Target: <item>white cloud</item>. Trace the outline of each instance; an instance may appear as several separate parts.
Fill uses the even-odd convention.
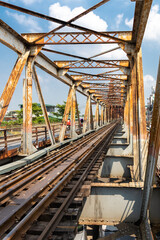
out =
[[[34,3],[40,2],[42,0],[18,0],[24,3],[26,5],[30,5]],[[18,2],[14,0],[13,0],[11,1]]]
[[[125,19],[125,23],[131,30],[133,26],[133,18],[129,20],[128,19],[128,18]]]
[[[75,8],[72,10],[67,6],[61,6],[58,2],[49,6],[49,15],[53,17],[61,19],[67,21],[86,10],[82,7],[79,7]],[[98,31],[106,31],[108,26],[106,22],[97,15],[92,12],[91,12],[86,15],[82,17],[76,21],[74,23],[81,26],[92,29]],[[52,29],[59,25],[58,24],[52,23],[50,25],[50,29]],[[75,31],[73,28],[70,30]],[[68,31],[68,28],[67,29]]]
[[[116,17],[116,28],[119,28],[119,26],[122,21],[124,14],[118,14]]]
[[[148,74],[144,76],[144,88],[145,100],[147,104],[147,99],[151,93],[151,90],[152,86],[155,86],[156,82],[154,78],[152,77],[154,76],[152,76]]]
[[[146,28],[145,35],[144,34],[144,39],[149,40],[153,40],[158,42],[159,43],[160,43],[159,38],[160,40],[160,18],[159,5],[157,4],[155,4],[151,9],[148,21]]]
[[[28,27],[28,28],[30,32],[41,32],[42,30],[42,29],[35,20],[31,17],[26,17],[25,15],[14,13],[12,13],[7,10],[7,12],[6,10],[7,15],[12,17],[20,24],[24,26]]]
[[[150,41],[152,40],[158,42],[156,43],[160,43],[159,38],[160,40],[160,18],[159,5],[157,4],[155,4],[151,9],[148,20],[144,36],[144,40],[148,40]],[[127,17],[125,20],[125,24],[131,29],[132,29],[133,23],[133,18],[129,20],[128,19]]]

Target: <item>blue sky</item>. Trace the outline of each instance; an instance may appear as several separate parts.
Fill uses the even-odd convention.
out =
[[[132,30],[132,21],[134,14],[135,3],[128,0],[110,0],[109,2],[102,6],[75,22],[80,25],[99,31]],[[143,66],[145,89],[145,99],[149,96],[151,90],[151,86],[155,85],[157,73],[160,49],[160,4],[158,0],[154,0],[152,6],[142,46]],[[88,0],[62,0],[58,1],[54,0],[8,0],[7,2],[11,3],[61,19],[68,20],[74,16],[78,15],[81,12],[99,2],[98,0],[86,1]],[[2,7],[0,7],[0,15],[2,20],[4,21],[19,33],[30,32],[47,32],[55,27],[56,25],[47,21],[33,17]],[[61,103],[66,100],[68,93],[68,87],[41,70],[37,69],[38,74],[44,97],[46,103],[56,105],[57,103]],[[1,95],[7,80],[17,58],[17,54],[0,43],[0,73],[1,71],[0,80],[0,93]],[[91,49],[88,45],[78,46],[68,45],[66,46],[51,46],[55,50],[62,51],[87,57],[89,57],[97,53],[113,47],[114,46],[102,45],[104,46],[94,45]],[[22,83],[24,76],[24,70],[23,72],[16,89],[10,104],[9,109],[18,109],[18,104],[22,102]],[[118,50],[104,56],[100,59],[125,59],[126,57],[122,50]],[[86,98],[79,94],[77,94],[78,102],[80,107],[80,111],[84,112]],[[55,54],[45,54],[53,60],[61,60],[65,57]],[[37,95],[33,87],[33,102],[38,102]],[[66,28],[61,30],[69,31],[70,29]]]

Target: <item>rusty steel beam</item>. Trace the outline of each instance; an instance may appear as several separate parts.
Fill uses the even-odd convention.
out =
[[[77,136],[76,131],[76,109],[78,105],[77,103],[76,94],[76,89],[74,84],[72,87],[71,103],[71,120],[70,118],[71,122],[70,130],[71,132],[71,138],[73,138]]]
[[[136,1],[135,12],[134,17],[133,32],[132,41],[135,45],[135,50],[138,52],[140,49],[142,42],[143,38],[147,23],[148,18],[152,3],[153,0],[144,0],[140,1]]]
[[[110,79],[117,80],[125,80],[129,79],[127,77],[127,75],[123,74],[105,74],[104,76],[100,76],[99,74],[99,76],[95,75],[96,76],[92,75],[87,75],[88,74],[84,75],[69,75],[76,81],[101,81]]]
[[[19,57],[18,58],[13,69],[6,85],[0,99],[0,125],[2,122],[4,117],[7,110],[8,106],[10,102],[16,87],[19,79],[23,70],[25,64],[27,60],[30,53],[30,51],[27,51]]]
[[[128,42],[130,42],[131,38],[131,32],[98,32],[88,29],[84,30],[81,30],[85,32],[66,32],[54,33],[46,37],[46,39],[43,39],[36,43],[38,45],[54,45],[59,44],[57,45],[77,44],[117,44],[121,42],[121,40],[124,44],[126,42],[127,44],[127,40],[122,40],[125,35],[127,36],[129,35],[130,36]],[[22,36],[31,43],[37,38],[37,39],[43,36],[43,33],[23,33]],[[121,36],[122,39],[115,37],[116,36]],[[107,40],[105,39],[108,38]],[[42,42],[43,40],[43,44]]]
[[[8,47],[19,54],[24,54],[26,51],[26,46],[28,47],[30,44],[20,35],[14,30],[10,27],[4,22],[0,19],[0,42]]]
[[[64,139],[66,129],[67,125],[67,122],[69,115],[72,102],[72,95],[73,89],[74,88],[70,87],[67,99],[64,113],[62,121],[62,125],[59,135],[59,140],[61,143]]]
[[[95,116],[95,127],[97,130],[100,125],[99,112],[99,104],[97,101],[96,105]]]
[[[32,77],[33,61],[33,57],[29,57],[26,64],[26,76],[23,83],[23,119],[22,144],[22,153],[28,155],[29,155],[36,151],[32,143]]]
[[[104,124],[104,106],[102,104],[101,109],[101,114],[100,125],[103,126]]]
[[[55,145],[55,138],[52,131],[50,123],[47,112],[44,100],[41,89],[40,85],[36,71],[35,67],[33,67],[33,74],[35,85],[39,99],[39,103],[40,102],[43,113],[43,114],[45,121],[48,131],[52,146],[54,143]]]
[[[83,133],[86,133],[84,132],[89,131],[93,129],[93,122],[92,107],[91,101],[91,97],[90,94],[88,98],[87,96],[87,99],[85,111],[84,117],[83,128]]]
[[[145,176],[142,204],[141,211],[140,219],[142,223],[145,221],[147,217],[147,213],[150,206],[150,202],[152,191],[152,186],[154,182],[156,167],[157,164],[160,147],[160,60],[159,62],[159,66],[157,78],[155,94],[154,106],[153,107],[152,121],[150,133],[149,145],[148,147],[147,166]]]
[[[114,68],[129,67],[129,61],[127,60],[90,60],[90,59],[86,61],[54,61],[54,62],[58,67],[63,68]]]

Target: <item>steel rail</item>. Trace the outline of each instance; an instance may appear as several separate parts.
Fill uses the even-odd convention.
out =
[[[67,146],[63,146],[61,149],[61,145],[57,150],[53,150],[53,151],[49,153],[49,156],[45,156],[40,158],[34,162],[30,163],[22,168],[22,169],[17,170],[10,174],[0,178],[0,186],[6,182],[11,181],[11,179],[16,177],[21,174],[22,174],[30,169],[31,169],[35,166],[40,164],[42,162],[46,161],[52,157],[60,156],[59,155],[60,153],[64,154],[71,150],[75,146],[80,142],[81,143],[83,142],[92,136],[93,133],[91,133],[90,136],[82,136],[84,137],[72,142],[72,144],[66,143]],[[58,149],[58,153],[57,151]]]
[[[51,170],[51,168],[58,164],[62,163],[68,157],[83,147],[83,145],[87,143],[89,138],[91,140],[96,136],[94,135],[87,138],[88,139],[81,140],[79,144],[75,143],[75,145],[70,147],[70,150],[66,149],[66,152],[63,151],[59,153],[55,156],[53,157],[49,156],[47,161],[43,162],[40,165],[38,162],[38,166],[30,170],[16,178],[15,178],[11,181],[8,182],[0,187],[0,193],[6,192],[4,194],[0,195],[0,202],[4,204],[4,200],[7,201],[10,195],[14,193],[14,194],[28,183],[37,177],[41,174],[46,172],[47,170]],[[16,186],[14,189],[10,190],[8,189],[19,183],[21,184],[17,185]],[[27,178],[32,175],[33,176],[28,179],[25,178]],[[35,173],[34,174],[34,175],[31,174]],[[23,180],[23,182],[20,181]]]
[[[60,166],[59,171],[57,167],[55,171],[56,172],[56,176],[54,175],[55,176],[49,179],[50,180],[45,179],[46,183],[41,185],[41,189],[36,191],[34,189],[36,188],[33,188],[34,192],[28,199],[24,199],[22,203],[16,208],[11,212],[9,212],[9,215],[5,217],[5,218],[1,220],[1,229],[0,231],[1,235],[15,223],[15,219],[18,218],[18,219],[27,211],[37,202],[38,202],[40,197],[46,194],[47,194],[48,190],[52,188],[55,184],[57,184],[60,179],[65,176],[68,171],[74,167],[77,162],[78,161],[84,156],[82,155],[88,154],[88,150],[89,152],[91,147],[95,142],[95,140],[90,141],[90,139],[88,145],[85,144],[86,146],[76,154],[75,154],[71,157],[68,159],[69,163],[67,166],[65,161],[65,167]],[[102,136],[104,129],[103,131],[103,127],[100,131]],[[98,130],[97,133],[98,137],[99,136],[98,134]],[[109,127],[108,125],[107,129]]]
[[[69,206],[72,201],[73,201],[74,197],[79,190],[85,180],[88,173],[91,169],[101,154],[105,146],[106,149],[106,146],[110,140],[112,134],[115,129],[114,130],[114,126],[111,132],[105,141],[101,144],[102,141],[100,141],[100,148],[99,148],[97,153],[96,154],[90,162],[85,170],[77,182],[74,186],[69,194],[65,199],[61,206],[55,214],[51,220],[38,238],[38,240],[45,240],[51,232],[53,233],[58,225],[64,214],[64,212]],[[80,165],[82,165],[81,161],[80,164],[79,162],[75,167],[75,172],[77,172],[76,170],[78,170]],[[107,133],[103,139],[105,139],[108,134],[108,131]]]
[[[104,136],[106,136],[108,132],[116,126],[116,123],[114,123],[104,132],[104,131],[95,139],[96,140],[89,143],[90,146],[88,150],[87,154],[84,154],[80,161],[77,162],[77,166],[75,163],[74,168],[70,168],[68,173],[63,176],[62,180],[57,184],[55,186],[28,214],[24,217],[12,231],[8,234],[6,236],[4,239],[4,240],[9,239],[20,239],[22,233],[28,229],[28,227],[35,218],[36,215],[36,218],[40,215],[53,200],[53,196],[54,198],[58,193],[58,192],[62,190],[62,189],[66,184],[66,183],[70,181],[71,177],[74,175],[75,169],[82,165],[83,162],[87,162],[86,161],[91,155],[94,151],[97,146],[104,140]]]

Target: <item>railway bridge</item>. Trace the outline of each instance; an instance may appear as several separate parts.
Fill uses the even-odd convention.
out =
[[[21,146],[18,153],[22,159],[0,166],[0,238],[5,240],[14,239],[26,239],[30,240],[43,239],[159,239],[160,231],[160,205],[159,170],[158,159],[160,143],[160,66],[158,72],[151,128],[147,133],[146,122],[144,92],[142,54],[141,46],[148,18],[153,0],[131,0],[135,6],[133,31],[123,31],[101,32],[75,24],[74,22],[101,7],[107,6],[109,0],[103,0],[66,21],[15,5],[5,1],[0,1],[0,8],[7,9],[59,24],[57,27],[45,33],[27,33],[19,34],[4,21],[0,19],[0,42],[17,53],[17,59],[0,98],[0,125],[3,120],[23,70],[25,69],[25,77],[23,81],[23,123],[21,137]],[[69,90],[64,113],[57,140],[46,111],[45,102],[42,92],[43,85],[40,81],[37,73],[39,68],[57,80],[69,86]],[[43,113],[46,128],[50,145],[39,151],[33,143],[32,118],[32,82],[34,82]],[[77,97],[77,92],[86,97],[86,103],[84,117],[83,128],[80,124]],[[70,45],[75,47],[81,45],[87,45],[90,49],[90,55],[86,57],[77,54],[73,54]],[[127,59],[108,59],[107,54],[117,51],[124,51]],[[95,55],[91,54],[93,46],[115,46]],[[65,139],[69,115],[71,123],[68,139]],[[59,45],[68,48],[68,51],[59,51],[55,48]],[[75,31],[61,31],[65,27],[70,27]],[[59,55],[63,57],[63,60],[51,60]],[[93,106],[96,110],[93,115]],[[102,56],[107,56],[103,60]]]

